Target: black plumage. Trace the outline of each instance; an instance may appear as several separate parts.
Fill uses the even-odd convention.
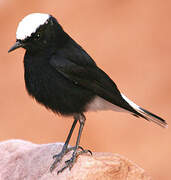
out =
[[[66,33],[54,17],[50,16],[44,23],[37,27],[36,31],[29,36],[23,39],[17,39],[16,43],[9,51],[9,52],[19,47],[25,48],[26,52],[24,58],[25,80],[26,88],[29,94],[46,107],[56,113],[64,115],[72,115],[75,119],[68,137],[60,154],[54,156],[56,159],[52,166],[51,170],[55,169],[56,163],[60,161],[64,154],[68,152],[67,148],[72,132],[78,120],[80,123],[80,129],[77,141],[72,158],[67,162],[65,167],[60,172],[67,167],[71,168],[75,161],[81,134],[85,120],[83,113],[89,110],[88,105],[94,102],[97,97],[104,99],[103,103],[107,101],[114,105],[114,106],[124,110],[138,117],[142,117],[147,120],[151,120],[164,127],[168,124],[163,119],[141,108],[121,94],[116,85],[106,73],[99,68],[91,57]],[[82,149],[83,153],[88,151]]]

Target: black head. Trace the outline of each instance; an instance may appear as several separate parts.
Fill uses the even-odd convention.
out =
[[[32,13],[23,18],[21,22],[19,23],[16,34],[16,43],[11,48],[8,52],[10,52],[16,49],[21,47],[33,52],[38,50],[45,49],[48,47],[54,46],[55,44],[56,48],[61,42],[65,40],[65,33],[60,25],[54,17],[48,14],[36,13]]]

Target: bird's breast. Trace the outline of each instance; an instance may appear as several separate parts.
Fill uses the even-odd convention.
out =
[[[87,104],[93,99],[94,95],[93,93],[86,89],[79,86],[68,80],[56,71],[56,69],[52,67],[51,66],[48,62],[31,62],[26,60],[25,62],[24,60],[25,76],[25,80],[26,88],[29,94],[30,95],[36,99],[37,101],[53,111],[65,115],[69,115],[75,113],[80,113],[85,111],[86,107]]]

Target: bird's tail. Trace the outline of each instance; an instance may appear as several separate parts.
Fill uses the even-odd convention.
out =
[[[140,116],[149,121],[151,121],[161,126],[162,127],[166,128],[168,126],[165,120],[158,116],[140,107],[126,97],[125,95],[121,94],[124,99],[132,108],[138,112],[138,114],[134,114],[134,115],[139,117]]]

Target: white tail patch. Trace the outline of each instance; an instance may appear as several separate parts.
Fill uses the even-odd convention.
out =
[[[110,110],[120,112],[128,112],[128,111],[120,107],[113,104],[98,96],[97,96],[92,100],[94,101],[92,101],[88,104],[86,109],[88,110],[86,111],[96,111],[103,110],[101,111]]]
[[[156,115],[144,109],[137,105],[126,97],[124,94],[121,94],[125,101],[131,106],[138,112],[142,115],[148,120],[153,122],[161,126],[166,128],[167,127],[168,127],[167,123],[165,122],[166,121]]]

